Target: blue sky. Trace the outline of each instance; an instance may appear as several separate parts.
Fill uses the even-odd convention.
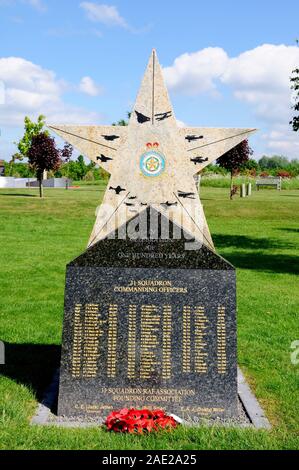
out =
[[[253,0],[247,4],[229,0],[208,2],[189,0],[182,2],[167,0],[140,1],[135,0],[99,1],[61,0],[0,0],[0,80],[4,84],[3,101],[0,105],[0,158],[8,159],[15,148],[12,144],[22,133],[22,120],[26,114],[34,118],[42,111],[51,122],[109,124],[124,116],[132,107],[151,49],[155,47],[162,65],[177,119],[188,125],[215,127],[256,127],[261,130],[251,141],[257,159],[262,154],[284,154],[291,158],[299,157],[299,135],[289,130],[288,121],[291,116],[289,78],[292,69],[299,64],[299,48],[294,44],[298,34],[299,1],[291,0],[280,2],[265,0]]]

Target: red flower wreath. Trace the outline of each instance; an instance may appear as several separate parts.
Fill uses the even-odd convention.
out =
[[[166,415],[163,410],[153,410],[153,411],[146,409],[141,410],[124,408],[118,411],[111,412],[104,423],[109,431],[144,434],[142,433],[156,431],[162,429],[170,430],[178,426],[178,424],[173,417]]]

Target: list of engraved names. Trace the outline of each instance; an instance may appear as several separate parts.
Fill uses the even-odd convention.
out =
[[[189,305],[187,300],[177,307],[171,303],[171,296],[165,299],[163,293],[180,293],[183,299],[188,287],[173,286],[172,281],[140,280],[131,282],[124,286],[112,286],[113,292],[123,292],[146,293],[150,289],[154,289],[154,293],[161,293],[161,301],[157,303],[145,303],[143,298],[141,303],[133,303],[131,298],[128,304],[114,302],[105,306],[100,303],[75,304],[73,314],[73,333],[71,374],[73,378],[94,378],[100,375],[110,378],[118,377],[119,364],[125,354],[125,371],[127,379],[133,379],[150,380],[159,373],[164,381],[172,380],[174,374],[173,355],[177,347],[177,343],[181,344],[179,352],[181,368],[180,372],[184,374],[206,374],[210,365],[208,358],[207,337],[210,325],[209,316],[204,305]],[[216,313],[217,317],[216,336],[217,340],[216,363],[218,374],[226,374],[226,325],[225,308],[219,304]],[[181,320],[180,342],[174,338],[174,311],[178,307]],[[120,359],[118,349],[118,341],[120,336],[125,336],[126,346]],[[104,348],[106,352],[105,357],[101,357]],[[126,315],[126,322],[122,321]],[[123,327],[124,322],[128,327]]]

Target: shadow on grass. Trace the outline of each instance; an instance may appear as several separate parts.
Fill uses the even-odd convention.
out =
[[[295,228],[289,228],[285,227],[283,228],[279,228],[279,230],[284,231],[295,233],[298,233],[299,235],[299,229]]]
[[[248,269],[275,273],[294,274],[299,274],[299,257],[290,255],[278,254],[266,254],[262,252],[249,252],[247,253],[234,251],[229,253],[219,253],[237,268]]]
[[[46,388],[48,387],[52,380],[55,369],[59,368],[61,346],[55,345],[31,344],[19,344],[5,343],[5,365],[0,367],[3,375],[13,380],[17,383],[25,385],[33,391],[38,401],[42,399]]]
[[[216,247],[220,249],[228,247],[239,248],[251,250],[268,250],[282,248],[296,248],[296,245],[289,242],[281,241],[277,239],[273,238],[257,238],[239,235],[225,235],[217,234],[212,236]]]
[[[257,238],[238,235],[225,235],[217,234],[212,237],[216,247],[223,256],[237,268],[259,270],[270,272],[295,274],[299,274],[299,257],[294,255],[284,254],[271,254],[271,250],[278,249],[296,248],[296,244],[279,240],[274,238]],[[222,248],[232,248],[233,251],[221,253]],[[282,230],[299,231],[296,229],[280,229]],[[238,249],[247,250],[246,252],[242,251],[237,251]]]
[[[39,196],[36,194],[27,194],[11,193],[0,193],[0,196],[17,197],[31,197],[35,198]]]

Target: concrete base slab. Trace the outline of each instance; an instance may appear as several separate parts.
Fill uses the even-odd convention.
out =
[[[271,425],[266,417],[264,412],[253,393],[251,391],[240,368],[238,368],[238,385],[239,407],[239,416],[234,419],[218,419],[208,420],[204,417],[202,420],[186,421],[179,418],[173,415],[176,419],[184,425],[191,426],[206,425],[211,426],[211,425],[231,427],[238,427],[242,428],[246,427],[258,429],[271,429]],[[57,404],[59,381],[59,370],[57,370],[54,375],[52,383],[45,392],[43,400],[39,405],[36,413],[31,421],[31,425],[58,426],[69,428],[82,428],[99,426],[103,424],[103,419],[94,419],[82,420],[75,418],[58,417],[53,410]]]
[[[238,394],[241,401],[244,407],[245,411],[249,418],[253,426],[257,429],[271,429],[270,423],[266,417],[264,412],[259,403],[257,399],[250,389],[249,385],[247,383],[242,371],[238,367]]]

